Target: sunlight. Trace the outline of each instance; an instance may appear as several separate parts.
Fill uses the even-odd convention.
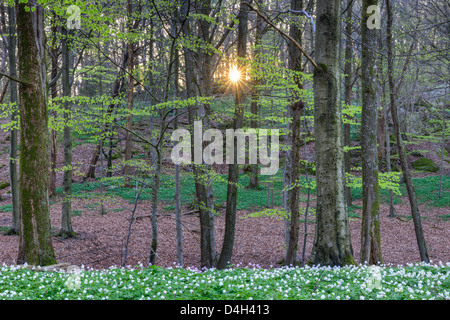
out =
[[[229,77],[230,77],[231,82],[235,83],[238,82],[241,78],[241,72],[238,70],[236,66],[233,66],[230,71]]]

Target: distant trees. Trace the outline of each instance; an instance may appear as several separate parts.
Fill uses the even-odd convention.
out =
[[[194,121],[200,121],[204,128],[235,128],[281,127],[286,133],[283,138],[284,182],[285,253],[284,264],[297,264],[302,183],[300,172],[302,143],[306,144],[310,136],[315,141],[316,207],[314,242],[309,264],[342,265],[354,263],[347,210],[352,204],[351,188],[346,178],[351,177],[351,151],[352,135],[356,134],[360,143],[363,199],[360,260],[373,264],[381,262],[379,191],[381,187],[384,162],[378,160],[377,141],[390,167],[391,160],[389,127],[391,114],[401,168],[407,188],[421,259],[428,261],[418,205],[408,166],[407,151],[404,139],[410,136],[406,129],[407,105],[414,106],[421,74],[436,74],[430,87],[449,85],[444,71],[446,64],[445,11],[448,7],[443,0],[432,0],[429,5],[416,0],[414,11],[406,0],[362,0],[362,8],[358,1],[229,1],[128,1],[121,2],[101,1],[94,4],[73,3],[81,7],[84,16],[89,18],[77,34],[59,23],[66,21],[68,3],[47,2],[51,18],[46,20],[40,0],[35,4],[18,2],[8,8],[9,35],[7,41],[9,56],[1,65],[9,65],[10,104],[20,101],[19,112],[10,114],[13,123],[20,117],[20,178],[16,171],[18,129],[11,130],[10,171],[13,214],[11,233],[20,233],[19,262],[47,264],[55,261],[50,234],[48,195],[57,196],[57,146],[61,139],[64,147],[61,237],[75,236],[71,223],[72,190],[75,168],[72,160],[73,134],[86,130],[94,147],[82,181],[104,177],[104,168],[96,163],[105,157],[108,161],[106,177],[121,180],[121,187],[130,188],[134,185],[151,189],[151,245],[149,249],[149,264],[157,263],[159,200],[159,189],[166,181],[165,173],[174,172],[178,263],[183,264],[181,176],[192,175],[195,190],[191,204],[199,214],[200,230],[200,266],[226,268],[232,260],[239,200],[240,174],[248,173],[248,187],[256,191],[263,187],[255,164],[242,168],[236,161],[228,166],[227,186],[224,235],[221,251],[216,253],[214,178],[216,166],[205,163],[202,152],[191,147],[191,157],[201,162],[166,167],[167,154],[170,149],[169,132],[183,126],[192,130]],[[367,28],[370,5],[381,7],[387,18],[381,30]],[[358,108],[361,101],[362,112],[351,119],[361,125],[361,131],[342,119],[345,108]],[[243,76],[239,83],[233,84],[226,78],[230,65],[237,65]],[[400,32],[394,22],[407,17],[418,23],[412,30]],[[55,127],[50,128],[52,148],[49,163],[49,116],[51,125],[60,121],[62,135],[58,141]],[[439,137],[443,145],[446,137],[445,109],[439,109],[442,122]],[[77,64],[73,57],[81,44],[82,48]],[[314,125],[312,137],[306,128],[307,121]],[[44,51],[47,29],[51,45]],[[85,94],[89,103],[75,102]],[[439,17],[439,22],[430,21],[429,14]],[[16,24],[18,41],[17,62],[15,36]],[[53,109],[48,114],[48,95]],[[302,120],[305,125],[304,142],[302,136]],[[7,28],[4,12],[1,23]],[[53,65],[47,74],[45,64]],[[340,41],[345,34],[345,48]],[[429,39],[423,35],[432,30]],[[401,99],[409,95],[407,104]],[[221,100],[227,101],[217,108]]]

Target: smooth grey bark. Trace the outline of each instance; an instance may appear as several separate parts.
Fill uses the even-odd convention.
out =
[[[314,128],[316,140],[316,180],[317,200],[315,236],[311,256],[308,263],[314,265],[345,265],[354,263],[352,248],[351,244],[348,217],[346,210],[344,192],[344,182],[343,149],[340,92],[340,70],[339,62],[340,52],[341,14],[340,1],[317,0],[316,9],[316,30],[315,61],[318,66],[315,70],[314,75]]]
[[[183,266],[183,241],[182,218],[181,210],[180,191],[180,165],[175,163],[175,174],[174,178],[175,182],[174,187],[175,212],[176,238],[176,247],[177,263],[179,266]],[[178,118],[176,118],[174,124],[174,130],[178,129]]]
[[[10,187],[12,199],[12,220],[11,229],[8,233],[15,234],[20,233],[20,212],[19,191],[18,180],[17,163],[18,157],[17,153],[18,149],[18,130],[14,128],[11,130],[9,170],[10,182]],[[10,75],[15,78],[17,74],[16,57],[16,15],[14,6],[8,6],[9,26],[9,35],[8,39],[9,43],[8,56],[9,54],[9,63]],[[18,95],[17,82],[13,81],[10,81],[10,100],[11,104],[18,103]],[[18,121],[18,112],[17,109],[11,114],[11,121]]]
[[[389,120],[389,114],[388,101],[386,97],[386,87],[384,78],[382,78],[382,70],[381,66],[383,65],[384,56],[381,56],[378,60],[377,72],[378,70],[378,78],[380,97],[382,97],[381,101],[383,101],[382,110],[384,125],[383,127],[385,131],[383,138],[385,140],[380,142],[384,145],[385,152],[384,153],[386,164],[386,173],[392,173],[391,156],[391,147],[390,136],[388,128]],[[393,201],[393,191],[389,188],[389,217],[395,217],[395,209]],[[380,47],[383,45],[381,40]]]
[[[54,128],[51,131],[51,141],[50,164],[50,171],[49,196],[56,196],[56,179],[57,145],[57,132]],[[53,35],[52,43],[50,51],[51,61],[51,78],[52,80],[56,78],[58,74],[58,56],[57,35],[58,27],[56,23],[56,13],[52,11],[52,17],[54,25],[52,26],[51,31]],[[50,86],[50,95],[52,99],[56,99],[58,95],[57,85],[57,81],[53,81],[55,82]],[[57,116],[57,110],[52,111],[52,115],[55,119]]]
[[[63,132],[64,158],[63,189],[62,215],[61,228],[59,233],[63,238],[76,236],[72,228],[71,217],[72,179],[73,175],[72,164],[72,141],[70,124],[69,124],[71,117],[71,101],[64,101],[64,120],[65,124]],[[62,79],[63,97],[71,97],[70,71],[72,67],[71,40],[72,34],[71,30],[63,28],[62,47]]]
[[[383,108],[383,116],[385,123],[384,127],[386,131],[385,137],[385,147],[386,153],[385,151],[386,163],[386,170],[388,173],[392,173],[391,156],[391,148],[390,135],[388,129],[389,117],[388,108],[388,104],[386,98],[386,93],[384,81],[381,83],[382,91],[382,96],[384,101]],[[389,193],[389,217],[395,217],[395,209],[393,201],[393,192],[390,188]]]
[[[377,140],[378,132],[378,110],[377,95],[378,91],[376,73],[376,65],[374,49],[377,43],[377,29],[369,29],[367,23],[369,16],[366,9],[370,6],[379,4],[377,0],[363,0],[362,5],[361,34],[362,32],[361,65],[362,103],[361,128],[361,135],[362,181],[363,199],[360,258],[360,263],[377,264],[382,263],[380,232],[379,203],[378,160]]]

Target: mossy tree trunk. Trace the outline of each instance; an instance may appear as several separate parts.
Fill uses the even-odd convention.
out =
[[[48,193],[49,183],[49,162],[48,151],[49,147],[48,134],[48,119],[46,95],[46,89],[43,39],[44,39],[43,9],[41,5],[26,4],[16,2],[18,48],[20,104],[21,131],[20,170],[19,186],[21,203],[21,229],[17,262],[43,266],[57,263],[52,243]]]
[[[317,199],[315,237],[309,264],[316,265],[345,265],[354,263],[350,235],[348,218],[346,210],[344,194],[344,178],[342,130],[340,92],[340,70],[339,66],[340,48],[341,16],[340,1],[318,0],[316,6],[316,30],[315,61],[319,67],[314,70],[314,126],[316,141],[316,169]]]
[[[372,5],[377,5],[377,0],[363,0],[362,7],[362,18],[361,22],[362,42],[361,80],[362,84],[362,104],[361,137],[362,175],[363,205],[362,214],[360,263],[377,264],[382,263],[379,215],[379,196],[377,144],[378,129],[377,116],[377,84],[375,58],[374,49],[377,43],[377,28],[369,29],[367,22],[369,15],[367,12],[367,8]]]

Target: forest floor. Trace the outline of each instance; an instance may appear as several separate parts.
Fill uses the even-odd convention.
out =
[[[100,214],[98,197],[74,197],[72,204],[73,213],[72,224],[77,237],[66,239],[54,236],[53,243],[58,261],[96,269],[122,265],[125,247],[133,204],[128,200],[117,197],[104,199],[105,214]],[[248,214],[253,212],[252,208],[238,210],[233,258],[231,264],[242,267],[253,265],[269,268],[278,266],[284,255],[284,221],[275,217],[260,217],[244,218]],[[392,218],[388,217],[389,207],[384,201],[380,206],[382,256],[384,264],[397,265],[420,262],[419,253],[407,197],[403,196],[395,206],[396,217]],[[423,203],[420,207],[422,219],[422,225],[429,255],[433,263],[450,262],[450,208],[432,206]],[[141,263],[147,266],[152,232],[149,215],[151,211],[151,200],[142,200],[137,207],[129,241],[127,264],[133,266]],[[167,209],[167,203],[160,203],[159,208],[158,226],[159,232],[156,264],[167,267],[174,266],[176,259],[176,236],[174,211]],[[11,225],[11,211],[7,208],[12,203],[7,188],[1,191],[2,195],[0,218],[0,264],[13,265],[16,261],[19,236],[7,236],[2,233]],[[196,213],[183,214],[183,227],[184,265],[195,267],[200,266],[200,250],[199,219]],[[359,262],[361,218],[359,218],[362,205],[362,200],[353,200],[353,213],[350,217],[351,238],[355,260]],[[8,158],[9,142],[5,140],[7,133],[1,132],[0,181],[9,181],[8,172]],[[61,195],[50,199],[50,209],[52,229],[56,235],[61,223]],[[216,219],[216,237],[217,251],[220,251],[224,231],[225,209],[221,208]],[[309,216],[307,226],[305,261],[309,258],[314,237],[314,216]],[[91,148],[81,144],[74,152],[74,163],[88,163]],[[299,256],[301,257],[304,237],[304,222],[300,228]],[[438,176],[439,172],[433,174],[415,173],[413,177]],[[58,153],[58,166],[63,166],[62,152]],[[182,211],[191,213],[192,209],[185,205]],[[62,176],[59,172],[57,185],[61,186]],[[449,175],[448,162],[444,174]],[[311,208],[316,205],[312,196]],[[444,196],[448,196],[450,190],[445,190]]]

